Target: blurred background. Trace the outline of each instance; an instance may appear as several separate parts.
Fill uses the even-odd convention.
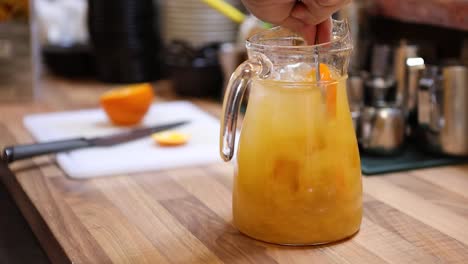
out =
[[[125,0],[108,1],[66,0],[1,0],[0,5],[0,76],[3,80],[0,90],[1,100],[14,100],[30,98],[41,93],[37,79],[39,75],[52,74],[66,78],[86,78],[112,83],[129,83],[173,79],[177,92],[182,95],[219,97],[222,93],[223,83],[232,70],[243,58],[243,41],[253,33],[271,26],[248,15],[239,0],[212,1],[208,0],[141,0],[137,1]],[[466,1],[450,0],[410,1],[356,0],[335,15],[336,18],[347,18],[350,23],[355,43],[355,49],[350,67],[350,77],[357,77],[383,75],[389,83],[398,78],[396,51],[404,45],[413,51],[411,55],[424,58],[425,63],[441,67],[448,65],[462,65],[468,62],[468,5]],[[30,85],[21,85],[22,89],[11,87],[19,82]],[[184,83],[196,84],[188,87]],[[182,79],[191,81],[179,83]],[[20,77],[14,72],[21,72]]]
[[[72,81],[89,80],[111,84],[169,81],[170,88],[178,97],[208,98],[220,102],[226,82],[233,71],[245,58],[244,40],[254,33],[272,27],[250,15],[239,0],[115,0],[111,2],[103,0],[0,0],[0,101],[34,100],[41,97],[41,78],[59,78]],[[468,2],[457,0],[356,0],[332,16],[337,19],[348,19],[355,46],[349,68],[348,95],[357,133],[363,150],[384,150],[384,154],[398,151],[407,137],[423,138],[422,145],[433,145],[434,149],[452,154],[468,154],[468,142],[462,151],[445,150],[441,143],[441,133],[446,126],[461,121],[466,122],[466,131],[456,133],[468,135],[468,108],[446,109],[448,105],[468,105],[468,93],[464,92],[468,81]],[[380,131],[371,129],[379,122],[389,123],[390,130]],[[383,133],[388,133],[387,137],[379,137]],[[385,118],[377,120],[382,114]],[[392,139],[383,141],[378,138]]]
[[[238,0],[0,0],[0,105],[18,101],[31,102],[40,100],[50,80],[54,83],[47,91],[49,98],[58,86],[70,86],[52,97],[58,101],[64,96],[64,91],[84,101],[88,94],[78,92],[84,85],[94,89],[94,84],[109,86],[134,83],[151,82],[157,90],[167,86],[179,98],[202,98],[220,103],[224,88],[232,72],[246,58],[244,40],[254,33],[274,26],[252,17]],[[467,161],[429,156],[425,152],[467,157],[468,152],[468,0],[355,0],[333,16],[338,19],[348,19],[355,46],[349,67],[348,90],[349,102],[360,146],[362,167],[368,174]],[[17,259],[30,257],[37,263],[47,263],[44,254],[31,242],[25,242],[23,231],[27,224],[18,220],[19,211],[0,218],[6,225],[1,229],[8,243],[0,241],[0,253],[9,243]],[[0,206],[11,212],[13,203],[0,196]],[[98,99],[91,97],[89,107],[96,107]],[[28,250],[26,254],[14,245],[20,245]],[[416,143],[416,147],[407,148],[407,142]],[[5,193],[0,185],[0,194]]]
[[[0,76],[3,81],[0,90],[1,100],[30,98],[41,92],[36,81],[39,75],[52,74],[66,78],[86,78],[112,83],[132,83],[172,79],[177,92],[182,95],[219,97],[222,93],[223,83],[232,70],[243,58],[243,41],[253,33],[271,26],[248,15],[239,0],[212,1],[208,0],[141,0],[137,1],[125,0],[108,1],[66,0],[1,0],[0,5]],[[411,49],[411,57],[421,56],[427,64],[442,67],[449,65],[462,65],[468,63],[468,5],[466,1],[450,0],[410,1],[356,0],[334,16],[349,19],[355,43],[355,49],[350,67],[350,76],[359,78],[373,76],[385,77],[388,84],[399,81],[397,52],[399,48]],[[9,87],[19,82],[30,83],[21,89]],[[17,77],[14,72],[23,72]],[[179,83],[182,79],[190,81]],[[184,83],[192,84],[188,88]]]

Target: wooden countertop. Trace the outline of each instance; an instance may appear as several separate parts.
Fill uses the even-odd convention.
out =
[[[50,156],[16,163],[11,166],[13,175],[0,165],[0,175],[53,263],[287,263],[468,263],[468,166],[454,166],[429,169],[364,178],[364,217],[360,232],[349,240],[327,246],[309,247],[289,247],[277,246],[256,241],[243,236],[231,224],[231,203],[232,169],[229,164],[219,163],[208,166],[77,181],[68,179]],[[21,118],[28,113],[96,107],[98,95],[108,86],[87,82],[74,83],[57,79],[48,79],[43,82],[44,96],[40,103],[0,103],[0,147],[8,144],[31,142],[31,137],[22,126]],[[196,101],[199,105],[215,114],[220,110],[218,104]],[[159,94],[163,93],[164,84],[158,84]]]

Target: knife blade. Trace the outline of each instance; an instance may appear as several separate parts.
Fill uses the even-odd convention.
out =
[[[177,122],[150,127],[140,128],[111,135],[91,138],[73,138],[64,140],[52,141],[42,143],[30,144],[11,146],[4,148],[2,158],[3,162],[10,163],[19,160],[47,154],[64,152],[82,148],[103,146],[101,147],[107,147],[135,140],[152,134],[184,125],[190,122],[188,121],[181,121]]]

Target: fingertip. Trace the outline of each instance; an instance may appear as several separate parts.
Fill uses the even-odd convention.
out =
[[[331,41],[332,29],[332,23],[331,18],[329,18],[317,25],[317,30],[316,28],[317,34],[317,40],[318,44],[329,42]]]
[[[308,45],[314,45],[316,40],[317,32],[317,26],[313,25],[306,25],[302,27],[301,33],[304,39]]]

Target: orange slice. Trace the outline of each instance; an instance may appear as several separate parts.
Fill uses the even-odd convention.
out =
[[[335,117],[336,115],[336,111],[337,89],[337,85],[335,84],[327,84],[326,95],[326,104],[327,112],[330,117]],[[332,77],[332,76],[331,72],[329,68],[326,64],[321,63],[319,64],[320,74],[320,80],[323,81],[328,82],[336,80]],[[314,69],[309,73],[314,79],[315,77],[315,69]]]
[[[329,68],[326,64],[322,63],[319,64],[320,74],[320,80],[327,81],[331,81],[333,80],[331,72]],[[315,80],[316,76],[315,68],[310,71],[309,76],[310,77]]]
[[[151,136],[156,142],[157,143],[162,146],[179,146],[185,144],[186,144],[189,139],[188,135],[183,133],[172,131],[164,131],[166,132],[161,132],[152,134]]]
[[[151,84],[145,83],[141,84],[134,84],[111,90],[103,94],[100,99],[100,104],[113,124],[118,125],[133,125],[139,123],[147,112],[154,98],[153,90]]]

